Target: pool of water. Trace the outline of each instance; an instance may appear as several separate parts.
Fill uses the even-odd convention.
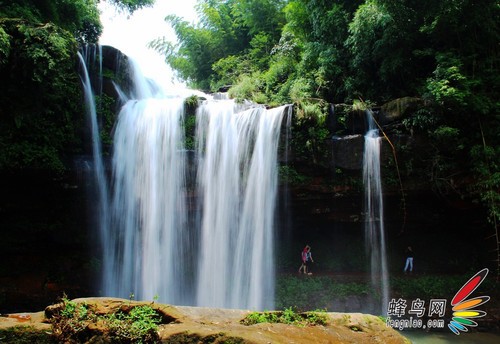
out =
[[[496,344],[500,343],[500,334],[482,333],[463,333],[458,336],[452,333],[438,333],[426,332],[406,331],[401,333],[403,335],[407,338],[410,339],[413,344],[447,344],[451,343],[456,344]]]

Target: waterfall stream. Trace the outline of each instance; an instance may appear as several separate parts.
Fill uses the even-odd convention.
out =
[[[95,183],[97,207],[98,214],[96,214],[98,229],[98,233],[103,247],[107,246],[109,241],[109,199],[108,182],[106,178],[105,168],[102,153],[102,147],[95,100],[94,93],[87,66],[97,63],[96,50],[94,46],[88,46],[83,49],[83,56],[79,51],[78,54],[82,70],[82,80],[85,99],[85,105],[89,123],[92,148],[93,176]],[[102,63],[99,59],[102,55],[102,51],[99,46],[98,95],[102,90]]]
[[[365,187],[365,241],[367,254],[370,258],[371,278],[372,286],[376,294],[380,297],[382,314],[386,314],[389,295],[389,283],[385,241],[384,214],[381,177],[380,160],[380,156],[381,138],[374,122],[372,111],[367,111],[367,115],[368,129],[364,139],[363,174],[363,179]]]

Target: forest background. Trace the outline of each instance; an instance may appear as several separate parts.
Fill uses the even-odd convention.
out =
[[[290,0],[200,0],[198,4],[199,23],[190,23],[177,16],[166,17],[178,36],[177,44],[159,37],[149,45],[164,54],[167,62],[192,87],[207,91],[227,90],[231,96],[273,106],[288,103],[296,104],[298,126],[307,127],[303,146],[315,153],[315,142],[323,142],[346,127],[346,118],[337,118],[342,128],[325,126],[332,104],[346,104],[352,108],[372,108],[397,98],[410,96],[424,100],[426,105],[408,115],[392,133],[418,135],[429,143],[420,167],[407,151],[401,177],[426,179],[429,188],[454,193],[486,206],[490,222],[497,231],[500,212],[499,78],[499,24],[500,4],[495,0]],[[97,42],[102,29],[96,0],[0,0],[0,170],[8,175],[28,170],[56,175],[66,171],[68,157],[81,152],[84,121],[77,52],[80,45]],[[112,0],[118,7],[129,12],[151,4],[154,0]],[[406,149],[402,145],[397,153],[404,158]]]

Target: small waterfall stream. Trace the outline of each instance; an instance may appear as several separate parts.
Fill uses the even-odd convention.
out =
[[[97,58],[95,46],[85,46],[82,53],[78,52],[78,56],[82,70],[82,80],[85,99],[85,103],[88,120],[90,124],[90,133],[91,137],[93,170],[97,200],[97,212],[96,216],[99,234],[102,246],[107,247],[109,240],[109,199],[108,182],[106,178],[105,166],[102,154],[102,147],[95,100],[94,93],[87,66],[94,65],[99,57],[99,69],[98,94],[102,93],[102,60],[101,62],[102,51],[99,46],[99,55]]]
[[[196,114],[196,152],[187,152],[184,146],[184,98],[167,94],[161,85],[143,77],[134,63],[130,66],[134,81],[134,87],[121,109],[114,129],[112,169],[109,191],[104,171],[97,173],[105,179],[99,184],[105,216],[101,217],[103,257],[103,277],[102,290],[104,295],[128,298],[132,294],[139,300],[154,300],[171,304],[254,309],[272,309],[274,305],[274,228],[277,186],[277,153],[283,117],[288,114],[287,105],[272,110],[253,104],[238,104],[218,94],[201,103]],[[188,183],[187,170],[197,171],[195,181]],[[94,157],[102,157],[100,145],[94,144]],[[91,102],[92,88],[84,88]],[[93,118],[97,118],[94,105]],[[195,159],[187,159],[193,153]]]
[[[364,139],[363,174],[363,179],[365,187],[365,244],[367,253],[370,259],[371,271],[371,280],[372,286],[376,294],[380,296],[381,306],[381,312],[386,315],[389,295],[389,282],[386,252],[383,199],[381,178],[380,159],[381,138],[374,122],[372,111],[367,111],[366,117],[368,124],[368,129]]]

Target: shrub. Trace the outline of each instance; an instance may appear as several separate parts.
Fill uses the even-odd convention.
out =
[[[313,312],[297,313],[291,306],[283,311],[269,312],[253,312],[248,315],[240,322],[245,325],[252,325],[260,323],[278,323],[289,324],[299,326],[303,326],[326,325],[328,317],[323,311],[315,311]]]
[[[62,309],[55,313],[52,319],[53,335],[58,342],[73,343],[84,342],[98,340],[106,342],[121,343],[155,343],[159,342],[158,325],[161,321],[160,315],[151,307],[147,305],[121,307],[116,313],[104,314],[97,313],[95,308],[85,303],[78,303],[71,301],[64,297]]]

